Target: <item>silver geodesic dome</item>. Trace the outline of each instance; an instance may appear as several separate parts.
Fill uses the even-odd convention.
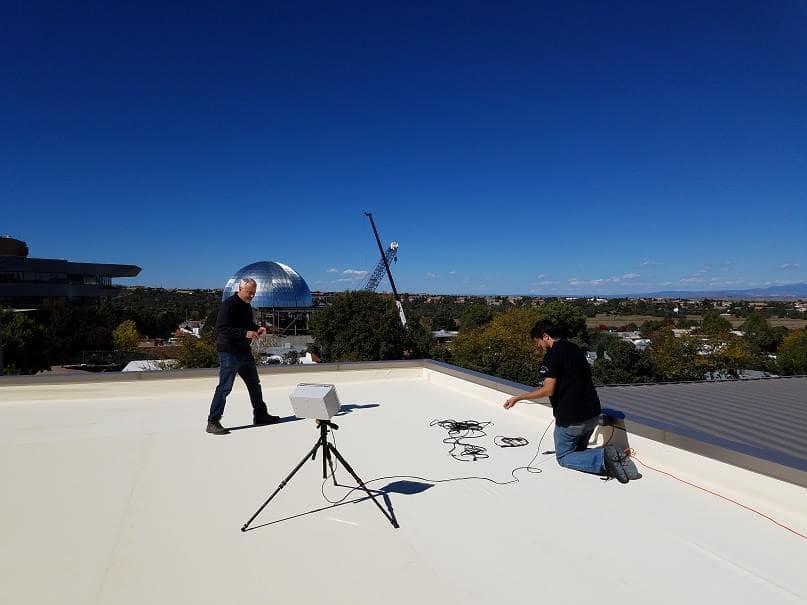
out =
[[[235,273],[228,281],[224,288],[222,301],[237,292],[239,283],[242,278],[249,277],[255,280],[257,285],[256,295],[251,304],[255,308],[306,308],[312,306],[312,297],[310,289],[304,279],[292,268],[282,263],[266,261],[261,261],[247,265]]]

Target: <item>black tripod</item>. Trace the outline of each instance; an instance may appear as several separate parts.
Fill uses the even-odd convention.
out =
[[[341,455],[335,446],[327,440],[327,428],[338,429],[337,425],[327,420],[317,420],[317,425],[320,430],[320,436],[312,449],[280,484],[276,489],[241,528],[242,533],[247,531],[251,522],[256,518],[269,503],[292,478],[309,459],[313,461],[319,448],[323,449],[322,463],[323,469],[323,479],[327,478],[327,472],[329,467],[335,485],[337,485],[333,461],[331,453],[352,476],[362,490],[363,489],[394,527],[398,528],[399,526],[394,516],[385,510],[348,463]]]

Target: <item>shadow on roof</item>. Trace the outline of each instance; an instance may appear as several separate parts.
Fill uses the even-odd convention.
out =
[[[341,406],[340,411],[335,416],[341,416],[352,412],[356,410],[371,408],[380,407],[380,403],[371,403],[367,404],[346,404]]]
[[[226,427],[230,431],[243,430],[241,429],[260,428],[269,426],[273,425],[259,424],[249,424],[233,427]],[[280,418],[280,419],[276,424],[280,424],[298,421],[303,419],[292,415]]]

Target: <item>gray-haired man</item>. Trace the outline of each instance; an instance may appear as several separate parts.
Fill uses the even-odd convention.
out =
[[[257,283],[251,278],[243,278],[239,284],[238,292],[224,301],[219,310],[216,323],[217,347],[220,362],[219,383],[214,394],[208,419],[207,432],[218,435],[230,433],[220,423],[224,410],[227,396],[231,391],[237,373],[243,379],[247,387],[252,405],[254,424],[275,424],[280,417],[270,415],[263,400],[259,377],[250,346],[252,340],[265,333],[266,329],[255,324],[250,304],[256,293]]]

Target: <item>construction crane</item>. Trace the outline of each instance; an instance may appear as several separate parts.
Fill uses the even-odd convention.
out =
[[[362,289],[368,291],[375,291],[385,271],[386,272],[392,289],[394,298],[402,324],[405,328],[407,323],[403,309],[390,268],[390,261],[397,262],[397,258],[398,242],[392,242],[385,253],[371,213],[365,212],[371,224],[381,257],[379,262],[370,277],[364,285]]]
[[[386,267],[392,263],[397,262],[397,252],[399,245],[397,242],[391,242],[384,255],[386,262],[386,266],[384,260],[379,260],[372,274],[367,279],[362,286],[361,289],[367,291],[375,291],[377,288],[386,271]]]

